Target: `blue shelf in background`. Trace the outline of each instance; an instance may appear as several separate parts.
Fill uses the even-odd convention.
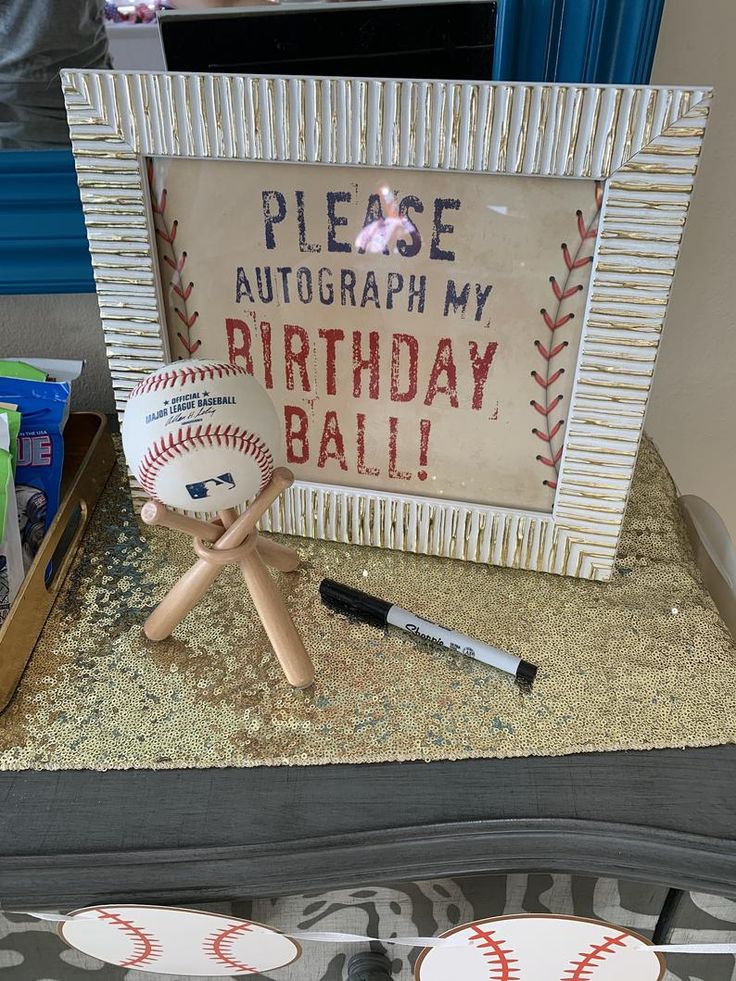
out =
[[[95,287],[75,170],[71,150],[5,150],[0,153],[0,294],[59,293],[94,292]]]
[[[663,8],[665,0],[499,0],[493,72],[494,79],[508,81],[597,83],[604,84],[645,84],[649,82]]]

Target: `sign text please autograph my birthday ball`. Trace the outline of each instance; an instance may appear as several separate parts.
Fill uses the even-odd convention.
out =
[[[241,306],[242,316],[225,318],[229,360],[259,376],[266,389],[273,389],[276,375],[287,392],[294,392],[312,404],[320,397],[319,411],[310,414],[303,405],[284,405],[287,463],[349,469],[344,440],[354,440],[357,473],[407,481],[416,475],[397,465],[401,404],[480,411],[487,407],[487,386],[499,343],[481,337],[489,325],[491,285],[448,274],[457,260],[456,222],[463,217],[461,199],[437,197],[426,202],[411,193],[395,198],[386,190],[361,198],[354,190],[329,190],[324,196],[324,216],[320,225],[308,223],[305,191],[262,190],[263,241],[266,256],[285,248],[304,257],[300,264],[274,262],[235,268],[235,301]],[[322,399],[347,394],[360,402],[381,400],[397,407],[385,422],[388,456],[384,466],[366,459],[367,412],[357,410],[349,419]],[[331,325],[309,330],[298,323],[299,307],[344,309],[349,324],[349,311],[378,311],[398,322],[394,331]],[[420,418],[418,479],[427,479],[432,418]],[[429,314],[449,324],[441,337],[406,330],[406,323]],[[262,311],[265,306],[293,307],[292,322],[275,325]],[[478,337],[457,339],[458,319],[478,326]],[[350,256],[375,253],[376,263],[364,260],[351,267]],[[430,273],[413,271],[418,259]],[[387,359],[391,371],[380,370]]]

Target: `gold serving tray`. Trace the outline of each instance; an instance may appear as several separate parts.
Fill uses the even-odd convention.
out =
[[[116,454],[105,416],[94,412],[75,412],[70,415],[64,431],[65,455],[62,479],[60,508],[46,535],[7,618],[0,628],[0,711],[6,708],[16,689],[64,580],[70,568],[93,511],[115,463]],[[50,562],[54,566],[50,582],[45,583],[45,574]]]

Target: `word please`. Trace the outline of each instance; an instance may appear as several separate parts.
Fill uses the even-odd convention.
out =
[[[281,337],[275,338],[271,322],[257,320],[253,312],[248,321],[238,318],[225,318],[229,362],[241,365],[251,374],[255,374],[255,360],[259,360],[264,387],[273,390],[276,371],[287,391],[339,395],[347,386],[353,397],[375,400],[386,397],[397,403],[419,401],[429,407],[437,401],[455,408],[460,408],[461,392],[468,392],[471,409],[482,410],[490,372],[499,344],[493,341],[480,344],[474,340],[458,342],[447,336],[420,345],[420,339],[409,333],[399,332],[384,336],[377,331],[346,331],[339,328],[321,328],[311,334],[301,325],[285,324],[278,329]]]
[[[333,253],[350,253],[354,250],[350,240],[355,234],[345,234],[350,226],[361,228],[384,218],[380,194],[371,194],[362,202],[349,190],[327,191],[324,199],[325,207],[324,238],[325,251]],[[312,229],[307,227],[305,191],[295,190],[293,206],[289,201],[285,193],[279,190],[263,190],[262,195],[265,246],[270,251],[281,245],[282,229],[290,226],[291,237],[296,239],[301,253],[320,253],[324,242],[310,240]],[[431,233],[428,249],[428,259],[455,262],[455,252],[445,246],[445,240],[455,232],[454,224],[448,221],[445,212],[458,212],[461,208],[461,200],[454,198],[435,198],[430,206],[431,222]],[[425,205],[419,197],[409,194],[399,200],[397,206],[399,217],[408,218],[413,231],[397,242],[397,253],[404,258],[414,257],[422,251],[423,241],[417,225],[416,215],[425,213]]]

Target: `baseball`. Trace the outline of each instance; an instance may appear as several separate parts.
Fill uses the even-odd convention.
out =
[[[268,483],[281,455],[281,427],[274,407],[264,389],[241,367],[209,360],[187,360],[164,366],[147,375],[130,393],[122,424],[123,449],[130,471],[152,499],[171,507],[195,511],[215,511],[238,506],[257,495]]]
[[[59,932],[68,945],[107,963],[148,973],[192,977],[223,977],[265,973],[286,966],[300,957],[301,949],[297,943],[273,929],[250,921],[208,912],[166,907],[121,905],[87,908],[71,913],[72,918],[60,926]]]
[[[442,935],[455,941],[467,941],[458,946],[426,948],[415,965],[415,981],[487,981],[491,978],[501,981],[619,981],[661,981],[665,973],[663,956],[651,950],[649,942],[627,930],[602,922],[573,917],[538,914],[528,914],[487,919],[459,927]]]

